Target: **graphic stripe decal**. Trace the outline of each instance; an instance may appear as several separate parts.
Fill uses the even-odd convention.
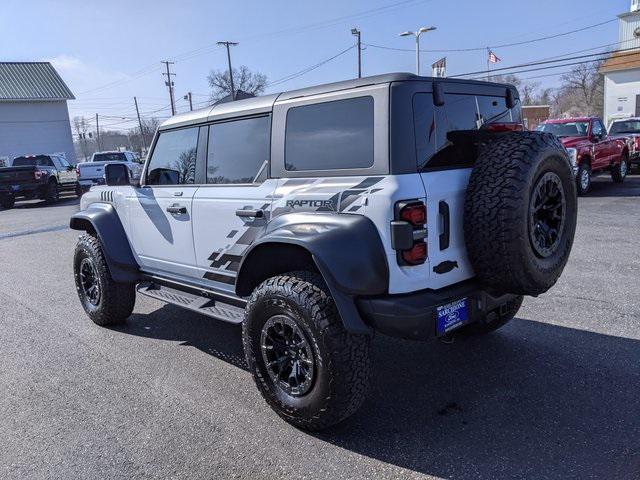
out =
[[[215,273],[211,272],[207,272],[204,276],[204,278],[210,280],[228,284],[230,285],[234,285],[235,283],[235,277]]]

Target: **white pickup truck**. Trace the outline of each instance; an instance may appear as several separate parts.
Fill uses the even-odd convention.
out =
[[[104,185],[104,168],[107,163],[124,163],[128,166],[131,178],[138,179],[142,170],[142,164],[140,159],[135,153],[128,151],[105,151],[94,153],[90,161],[77,164],[76,169],[78,179],[77,192],[78,196],[82,195],[94,185]]]

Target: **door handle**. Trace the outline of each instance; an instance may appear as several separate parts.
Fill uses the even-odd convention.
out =
[[[248,218],[246,217],[257,218],[263,218],[264,216],[264,210],[260,209],[253,210],[245,209],[238,209],[240,210],[236,210],[236,215],[239,217],[243,217]]]
[[[166,210],[168,213],[175,214],[186,214],[187,212],[187,208],[183,206],[176,205],[173,205],[168,207],[167,206]]]
[[[443,231],[439,237],[439,244],[440,250],[444,250],[448,248],[450,244],[450,209],[448,203],[445,201],[439,201],[439,213],[443,220]]]

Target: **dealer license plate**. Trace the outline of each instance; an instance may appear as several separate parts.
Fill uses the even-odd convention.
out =
[[[449,333],[458,328],[470,322],[468,298],[464,298],[444,305],[437,307],[437,335],[443,335]]]

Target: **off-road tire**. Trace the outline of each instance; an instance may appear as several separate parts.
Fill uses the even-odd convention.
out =
[[[627,154],[623,154],[621,158],[621,162],[617,165],[613,166],[611,170],[611,175],[613,182],[618,183],[623,183],[629,171],[629,160]],[[625,167],[623,170],[623,163]]]
[[[47,185],[46,191],[45,192],[44,199],[47,204],[53,204],[59,202],[59,187],[57,181],[50,181]]]
[[[299,428],[312,431],[325,429],[342,421],[354,413],[364,401],[368,390],[370,375],[370,336],[351,334],[345,330],[333,300],[321,276],[314,272],[298,271],[270,278],[261,283],[254,291],[250,298],[243,323],[243,339],[246,361],[260,392],[272,409],[286,421]],[[267,321],[275,315],[285,315],[293,320],[303,332],[312,348],[315,359],[314,380],[308,392],[301,396],[291,396],[275,382],[268,373],[261,349],[261,332]]]
[[[579,196],[583,196],[590,192],[592,181],[592,173],[590,164],[586,162],[582,162],[579,167],[576,176],[576,183],[577,193]],[[585,186],[582,180],[585,175],[588,180]]]
[[[505,325],[513,319],[521,307],[524,298],[523,296],[519,296],[508,302],[502,309],[501,313],[499,309],[486,315],[485,318],[479,320],[462,328],[461,333],[472,336],[484,335],[496,331]]]
[[[471,175],[465,199],[464,232],[468,254],[475,272],[481,282],[501,292],[519,295],[538,295],[545,292],[554,285],[564,269],[572,247],[575,232],[577,212],[576,188],[569,159],[566,151],[554,135],[538,132],[514,132],[495,136],[480,146],[477,159]],[[533,207],[531,199],[535,194],[536,186],[550,175],[556,180],[565,201],[562,211],[564,215],[557,239],[546,256],[539,254],[534,247],[530,225]]]
[[[5,195],[0,198],[0,206],[4,209],[11,209],[14,207],[15,203],[15,197],[12,195]]]
[[[107,326],[121,324],[130,316],[134,308],[136,296],[135,285],[130,283],[122,283],[114,281],[109,271],[100,241],[93,235],[87,233],[80,236],[77,243],[74,256],[74,276],[79,299],[85,311],[94,323],[101,326]],[[90,302],[81,285],[80,270],[81,261],[88,258],[95,270],[99,286],[100,296],[99,301],[96,306]]]

